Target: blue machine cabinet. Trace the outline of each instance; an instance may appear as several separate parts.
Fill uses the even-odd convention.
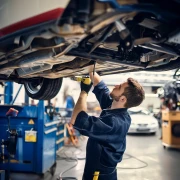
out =
[[[0,170],[0,180],[5,180],[5,174],[4,170]]]
[[[57,145],[56,147],[57,137],[56,135],[57,131],[57,125],[60,121],[52,120],[45,111],[44,102],[40,100],[38,106],[26,106],[4,105],[0,106],[0,141],[8,139],[8,135],[7,131],[8,127],[7,119],[5,115],[7,111],[8,111],[10,107],[17,109],[19,113],[17,117],[12,117],[10,121],[10,129],[17,129],[18,133],[17,149],[15,157],[10,159],[10,170],[17,172],[31,172],[40,174],[44,173],[52,167],[56,162],[56,151]],[[25,142],[25,131],[30,131],[33,127],[33,131],[37,131],[37,142]],[[8,160],[0,161],[0,169],[4,170],[8,170],[8,162]]]

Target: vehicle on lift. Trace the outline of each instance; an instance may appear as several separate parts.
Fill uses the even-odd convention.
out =
[[[62,83],[62,78],[85,74],[93,70],[94,64],[98,73],[102,75],[145,70],[150,71],[163,71],[180,67],[180,22],[180,0],[161,0],[157,1],[153,0],[131,0],[127,1],[123,0],[65,0],[61,1],[57,0],[39,0],[35,1],[21,0],[0,0],[0,80],[11,81],[24,84],[26,92],[31,98],[38,99],[51,99],[58,93]]]
[[[135,108],[130,108],[128,111],[130,115],[132,120],[131,123],[128,133],[145,133],[156,134],[157,131],[159,127],[157,119],[145,108],[139,107],[133,107]]]

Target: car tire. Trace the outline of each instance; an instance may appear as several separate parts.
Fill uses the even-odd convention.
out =
[[[62,82],[63,78],[52,79],[42,78],[41,77],[41,81],[39,83],[29,82],[25,82],[24,84],[25,90],[28,96],[32,98],[32,99],[43,100],[49,100],[55,97],[58,93],[62,85]]]
[[[151,133],[151,135],[156,135],[156,132],[152,132],[154,133]]]

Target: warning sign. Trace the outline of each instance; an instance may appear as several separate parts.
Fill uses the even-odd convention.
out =
[[[34,123],[33,119],[30,119],[28,123],[29,124],[34,124]]]

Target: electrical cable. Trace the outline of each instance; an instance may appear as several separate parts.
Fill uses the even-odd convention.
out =
[[[64,173],[65,173],[77,166],[79,160],[84,160],[87,158],[83,157],[84,158],[80,157],[77,157],[77,155],[81,154],[82,150],[82,149],[76,147],[75,149],[81,150],[77,153],[78,152],[74,150],[68,151],[72,153],[71,157],[66,154],[65,149],[63,152],[61,151],[64,156],[65,157],[63,157],[59,155],[57,155],[57,160],[64,160],[68,162],[77,162],[74,165],[67,169],[62,172],[60,172],[59,177],[58,175],[57,180],[77,180],[77,178],[75,177],[62,177]],[[133,158],[140,162],[144,164],[143,166],[137,167],[116,167],[117,171],[119,169],[140,169],[144,168],[148,166],[148,163],[144,162],[146,161],[143,161],[136,157],[126,153],[123,154],[128,157],[124,157],[123,160],[127,160]]]
[[[123,155],[123,160],[130,159],[132,157],[128,154],[125,153],[123,154],[129,157],[124,157]]]
[[[62,157],[64,158],[60,157],[60,158],[56,160],[65,160],[69,162],[74,162],[75,160],[76,163],[74,165],[67,169],[62,172],[60,172],[59,177],[58,176],[57,180],[68,180],[66,179],[73,180],[77,180],[77,178],[75,177],[62,177],[64,173],[65,173],[77,166],[78,162],[78,159],[77,158],[67,157],[67,154],[66,157]],[[65,155],[65,152],[64,153]]]
[[[66,157],[60,157],[59,154],[57,160],[65,160],[69,162],[75,162],[73,161],[77,162],[72,166],[64,171],[60,173],[59,178],[58,176],[57,180],[77,180],[77,178],[75,177],[62,177],[64,173],[65,173],[77,166],[78,162],[78,160],[85,160],[85,158],[78,158],[70,157],[64,152],[63,152]],[[133,158],[140,162],[144,164],[144,166],[138,167],[115,167],[118,169],[140,169],[144,168],[148,166],[148,163],[144,162],[146,161],[143,161],[136,157],[126,153],[123,155],[129,156],[125,158],[122,159],[125,160]],[[74,154],[76,153],[71,151],[72,155],[76,155]],[[79,149],[81,151],[77,154],[79,154],[83,151],[80,149]]]
[[[57,155],[57,160],[66,160],[68,162],[76,162],[74,165],[67,169],[62,172],[61,171],[58,177],[57,180],[79,180],[75,177],[62,177],[64,173],[65,173],[77,166],[78,162],[78,160],[85,160],[85,158],[70,157],[68,156],[67,155],[64,151],[63,154],[66,156],[64,157],[59,156],[61,155]],[[74,153],[76,152],[71,151],[72,155],[76,156],[77,154]],[[79,154],[83,151],[82,150],[78,148],[80,151],[78,154]]]
[[[85,160],[85,156],[84,158],[70,157],[65,153],[67,152],[63,152],[63,154],[66,156],[64,157],[59,156],[61,155],[57,155],[57,160],[66,160],[68,162],[77,162],[74,165],[60,173],[58,178],[56,179],[59,180],[79,180],[75,177],[62,177],[64,173],[65,173],[77,166],[78,162],[78,160]],[[127,160],[133,158],[140,162],[144,164],[144,166],[138,167],[116,167],[116,169],[140,169],[144,168],[148,166],[148,163],[144,162],[146,161],[143,161],[136,157],[126,153],[123,155],[129,156],[125,158],[123,158],[123,160]],[[73,154],[72,155],[76,156],[77,154],[75,154],[75,152],[71,151],[69,151]],[[81,151],[78,153],[79,155],[82,151],[82,150],[78,148]]]
[[[127,153],[124,154],[130,157],[126,158],[123,158],[124,160],[133,158],[140,162],[144,164],[144,166],[138,167],[133,167],[135,168],[131,167],[115,167],[118,169],[140,169],[144,168],[148,166],[148,162],[147,164],[146,162],[141,160],[136,157],[129,154],[125,154]]]
[[[56,179],[61,180],[70,179],[75,180],[79,180],[75,177],[62,177],[63,174],[77,166],[78,162],[78,159],[74,159],[76,158],[72,159],[74,158],[71,159],[76,161],[76,163],[75,164],[66,170],[60,173],[58,178]]]

